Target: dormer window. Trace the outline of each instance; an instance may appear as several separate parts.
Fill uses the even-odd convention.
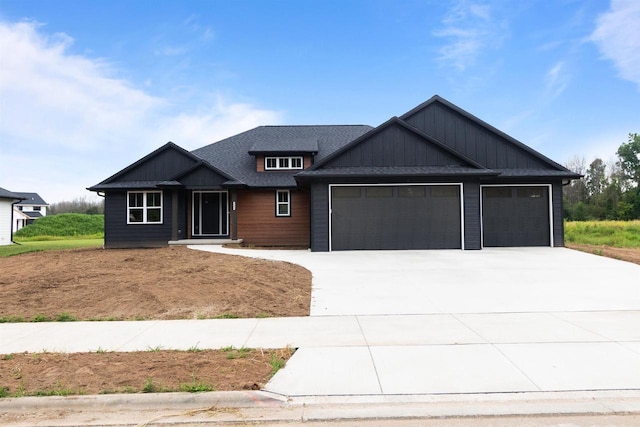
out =
[[[294,157],[265,157],[265,170],[288,170],[303,169],[303,156],[296,156]]]

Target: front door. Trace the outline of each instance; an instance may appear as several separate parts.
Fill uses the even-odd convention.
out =
[[[203,191],[201,192],[193,192],[193,222],[192,220],[193,228],[192,232],[193,236],[228,236],[229,215],[228,204],[228,193],[223,191]]]

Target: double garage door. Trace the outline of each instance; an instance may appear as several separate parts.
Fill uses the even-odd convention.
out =
[[[410,185],[406,186],[331,186],[331,250],[378,249],[444,249],[461,248],[461,193],[459,185]]]
[[[462,247],[461,185],[407,185],[403,186],[331,186],[330,196],[331,200],[331,250],[422,249],[458,249]],[[545,186],[506,186],[494,187],[482,187],[482,245],[486,247],[504,246],[549,246],[551,241],[550,233],[549,188]]]

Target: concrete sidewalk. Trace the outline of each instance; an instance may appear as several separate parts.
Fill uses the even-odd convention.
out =
[[[287,365],[266,385],[265,390],[288,396],[331,395],[378,395],[632,389],[640,389],[640,328],[640,311],[602,312],[451,314],[367,316],[325,316],[298,318],[234,319],[119,322],[26,323],[0,324],[0,354],[19,352],[143,351],[153,348],[172,349],[240,347],[257,348],[278,348],[289,346],[299,348]]]
[[[240,347],[259,348],[298,347],[288,364],[264,387],[267,391],[286,396],[402,395],[590,390],[640,390],[640,266],[559,248],[516,248],[476,251],[394,251],[323,253],[299,251],[237,250],[215,247],[199,247],[213,251],[294,262],[309,268],[313,274],[311,317],[283,318],[114,322],[32,323],[0,324],[0,353],[55,351],[66,352],[95,351],[142,351],[155,348],[172,349]]]

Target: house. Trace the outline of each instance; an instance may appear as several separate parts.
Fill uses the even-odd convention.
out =
[[[21,198],[23,200],[16,204],[14,208],[17,212],[14,212],[13,228],[13,232],[15,232],[39,218],[47,215],[47,209],[49,206],[38,193],[26,192],[16,192]]]
[[[23,199],[16,193],[12,192],[0,187],[0,245],[10,245],[12,242],[12,228],[14,205]]]
[[[492,246],[563,246],[562,186],[579,176],[437,95],[421,105],[374,128],[362,125],[312,126],[261,126],[190,152],[172,143],[165,145],[89,189],[105,195],[105,244],[106,248],[161,246],[169,241],[207,239],[239,239],[250,245],[310,247],[313,251],[371,249],[479,249]]]

